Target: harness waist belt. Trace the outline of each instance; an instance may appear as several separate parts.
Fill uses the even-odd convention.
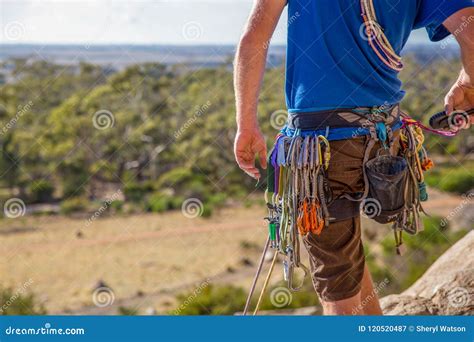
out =
[[[376,107],[372,108],[368,107],[362,107],[351,109],[341,109],[329,110],[307,113],[290,113],[288,117],[287,127],[291,129],[312,130],[323,129],[327,127],[334,128],[357,127],[365,126],[368,122],[366,121],[379,122],[377,121],[385,122],[391,126],[400,120],[400,113],[399,104],[389,107]]]

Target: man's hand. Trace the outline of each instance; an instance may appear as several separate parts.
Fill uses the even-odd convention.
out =
[[[445,98],[445,110],[448,115],[457,110],[469,110],[474,108],[474,85],[464,81],[464,71],[462,71],[459,78],[448,93]]]
[[[474,8],[470,7],[457,12],[447,19],[443,24],[454,36],[459,44],[461,51],[461,59],[463,67],[458,79],[445,98],[445,110],[448,115],[452,115],[454,111],[465,111],[474,108],[474,25],[466,24],[466,18],[474,17]],[[469,128],[468,124],[457,128]],[[456,127],[451,129],[456,129]]]
[[[464,80],[465,78],[464,71],[462,71],[460,76],[447,95],[445,99],[445,109],[447,114],[451,114],[455,110],[468,110],[474,108],[474,84],[469,83]]]
[[[260,164],[263,169],[266,169],[267,165],[267,156],[266,145],[264,137],[260,130],[257,128],[249,129],[238,130],[235,140],[234,147],[234,152],[237,163],[242,170],[252,177],[258,180],[261,176],[260,173],[255,164],[256,155],[258,155]]]

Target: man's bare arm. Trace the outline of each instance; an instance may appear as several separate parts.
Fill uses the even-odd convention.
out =
[[[445,109],[449,115],[455,110],[466,110],[474,108],[474,8],[466,8],[453,15],[444,22],[444,26],[453,34],[460,46],[463,68],[457,80],[445,98]]]
[[[258,153],[261,166],[266,169],[266,146],[264,138],[260,131],[257,118],[257,111],[258,99],[266,63],[268,45],[283,10],[286,4],[286,0],[255,0],[254,5],[238,47],[234,64],[234,86],[236,99],[237,119],[237,125],[238,129],[234,149],[235,157],[240,168],[256,179],[260,178],[260,173],[255,164],[255,158]]]

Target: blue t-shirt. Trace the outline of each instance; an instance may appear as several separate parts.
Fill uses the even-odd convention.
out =
[[[399,103],[404,96],[401,82],[398,78],[398,72],[391,69],[379,59],[368,43],[363,31],[360,0],[288,0],[288,34],[286,80],[286,96],[287,106],[290,113],[312,112],[327,109],[378,106]],[[378,20],[395,51],[399,54],[413,29],[425,27],[432,41],[438,41],[450,35],[442,23],[455,12],[467,7],[474,7],[473,0],[373,0]]]

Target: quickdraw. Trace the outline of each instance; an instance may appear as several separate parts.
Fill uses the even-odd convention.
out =
[[[271,247],[286,257],[286,278],[290,289],[298,290],[300,286],[294,286],[292,273],[295,268],[302,268],[305,274],[309,271],[300,261],[299,251],[300,247],[298,234],[303,236],[309,233],[320,234],[324,227],[329,225],[327,205],[328,196],[325,175],[330,159],[330,146],[328,140],[323,136],[301,136],[296,134],[292,138],[278,134],[274,148],[270,154],[268,168],[269,166],[266,199],[269,212],[268,220],[271,239]]]

